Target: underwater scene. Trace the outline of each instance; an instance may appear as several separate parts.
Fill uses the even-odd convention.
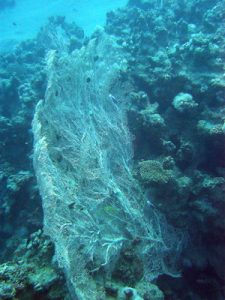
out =
[[[225,300],[225,0],[54,0],[0,0],[0,300]]]

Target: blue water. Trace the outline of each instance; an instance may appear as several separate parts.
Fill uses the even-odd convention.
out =
[[[46,22],[50,16],[65,16],[68,21],[70,22],[74,21],[85,30],[86,35],[90,35],[97,26],[103,26],[105,22],[106,12],[125,5],[127,1],[125,0],[116,0],[112,1],[108,0],[103,1],[93,0],[95,1],[87,0],[82,1],[76,0],[40,0],[36,1],[30,0],[18,0],[14,7],[0,11],[0,51],[5,50],[10,50],[19,42],[30,38],[34,38],[39,30]]]

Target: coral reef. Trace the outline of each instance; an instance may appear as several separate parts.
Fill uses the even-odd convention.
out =
[[[45,70],[45,56],[48,49],[54,47],[51,43],[53,29],[57,27],[60,32],[70,37],[70,40],[77,39],[77,43],[69,43],[69,51],[81,47],[83,39],[83,34],[81,29],[74,24],[67,24],[64,18],[59,17],[55,18],[51,18],[45,28],[41,30],[37,38],[33,40],[22,42],[14,52],[2,55],[0,67],[1,68],[0,89],[0,134],[1,138],[0,145],[1,154],[0,156],[1,174],[0,178],[1,184],[0,193],[1,197],[0,204],[1,223],[0,236],[2,242],[7,239],[8,247],[0,247],[0,260],[4,258],[5,252],[9,253],[16,247],[21,237],[25,237],[31,232],[40,228],[42,221],[42,214],[41,203],[35,181],[33,171],[31,158],[32,148],[31,121],[33,117],[34,108],[37,102],[44,97],[46,85]],[[20,213],[15,214],[16,210]]]
[[[184,113],[188,113],[187,112],[191,111],[198,106],[198,102],[197,104],[193,99],[192,95],[191,95],[187,93],[180,93],[174,97],[172,104],[173,106],[178,112]]]
[[[42,212],[41,201],[36,183],[32,165],[32,146],[31,121],[33,117],[34,107],[39,100],[44,98],[46,85],[45,64],[45,56],[50,47],[52,47],[51,41],[52,31],[56,26],[60,32],[70,37],[71,43],[68,42],[69,52],[81,47],[83,39],[82,30],[74,24],[70,24],[66,23],[64,18],[51,18],[45,28],[40,31],[39,35],[36,39],[23,42],[12,52],[1,54],[0,71],[0,166],[0,245],[0,260],[2,273],[8,273],[8,264],[7,260],[13,260],[16,255],[15,251],[21,244],[21,240],[29,239],[30,234],[42,227]],[[43,273],[38,273],[38,261],[36,261],[36,273],[32,273],[30,268],[23,266],[24,271],[21,273],[18,271],[21,267],[19,263],[11,263],[16,272],[8,274],[8,279],[1,286],[1,299],[12,299],[18,292],[17,284],[26,274],[26,278],[22,287],[23,291],[18,299],[31,299],[35,298],[35,290],[32,286],[31,279],[27,279],[30,273],[36,285],[41,282]],[[38,252],[34,252],[30,258],[29,264],[38,257]],[[47,299],[40,289],[39,299]],[[53,299],[63,299],[55,293]],[[51,265],[51,257],[48,255],[48,264]],[[24,245],[24,253],[28,250]],[[62,291],[66,283],[62,283]],[[25,258],[21,256],[21,261]]]
[[[143,266],[137,256],[130,247],[123,251],[110,281],[105,283],[106,296],[110,299],[164,299],[180,299],[219,300],[224,299],[225,273],[225,224],[224,220],[225,206],[225,110],[224,106],[225,92],[224,62],[225,56],[225,8],[223,0],[195,0],[191,1],[155,0],[130,0],[127,7],[108,13],[106,31],[115,37],[127,60],[127,70],[121,74],[120,81],[129,80],[135,88],[126,88],[126,94],[128,113],[128,124],[133,136],[134,160],[133,176],[140,182],[144,194],[148,200],[143,209],[147,217],[150,209],[161,211],[170,223],[188,233],[187,249],[183,252],[180,264],[182,276],[178,278],[162,275],[153,284],[141,280],[143,273]],[[50,19],[48,24],[42,28],[36,39],[24,42],[13,52],[1,54],[0,71],[0,241],[0,299],[69,299],[62,272],[52,265],[54,249],[51,243],[38,229],[42,227],[42,212],[41,203],[32,167],[32,138],[30,130],[35,106],[39,100],[44,99],[46,84],[45,56],[48,50],[58,50],[70,53],[87,43],[82,30],[74,24],[68,24],[63,16]],[[121,212],[110,203],[104,207],[103,213],[115,218],[119,217]],[[16,1],[0,1],[1,10]],[[139,247],[138,236],[130,246]],[[72,202],[67,205],[71,213],[76,203]],[[54,153],[55,161],[60,165],[61,157]],[[87,75],[86,82],[91,84],[91,76]],[[117,198],[118,194],[112,192],[111,199]],[[110,99],[115,102],[120,100],[111,95]],[[63,231],[66,237],[67,228],[63,227]],[[84,187],[87,182],[83,180]]]
[[[51,51],[48,57],[48,85],[45,100],[37,104],[33,121],[34,145],[34,166],[43,203],[45,232],[51,237],[55,245],[57,258],[66,275],[71,288],[71,296],[78,299],[105,299],[107,295],[104,282],[112,276],[120,273],[125,286],[129,284],[133,287],[135,283],[143,278],[148,282],[162,274],[178,274],[177,263],[182,247],[183,239],[166,221],[158,211],[149,209],[148,214],[144,213],[143,208],[147,200],[138,183],[132,175],[132,149],[131,136],[127,126],[126,105],[126,97],[128,88],[132,89],[130,82],[125,80],[121,81],[121,77],[127,70],[126,61],[114,38],[99,30],[86,46],[71,54],[64,52],[58,53]],[[124,252],[130,252],[129,264],[125,259]],[[131,272],[136,275],[132,279]],[[88,290],[83,288],[89,286]]]
[[[22,300],[29,299],[50,299],[54,300],[61,299],[69,300],[69,296],[65,287],[65,280],[63,275],[60,270],[53,266],[51,262],[54,253],[54,249],[52,243],[43,234],[41,230],[40,230],[30,236],[29,240],[24,240],[17,249],[13,260],[9,262],[0,265],[0,299],[18,299]]]
[[[222,1],[145,1],[131,0],[127,8],[108,13],[106,31],[117,37],[117,41],[127,54],[129,74],[136,86],[136,91],[130,94],[129,124],[134,136],[134,156],[136,160],[135,175],[142,183],[149,198],[149,203],[164,212],[169,220],[178,227],[186,228],[191,238],[188,249],[184,254],[183,268],[184,275],[182,283],[189,280],[188,276],[193,272],[195,278],[188,287],[184,284],[183,288],[191,291],[191,298],[211,299],[224,297],[223,290],[225,275],[220,266],[224,264],[225,230],[223,216],[225,209],[225,187],[224,180],[225,168],[224,159],[225,155],[224,110],[225,87],[224,74],[224,56],[225,52],[224,25],[225,8]],[[203,275],[209,281],[201,286],[200,282]],[[199,267],[199,256],[204,257],[204,263]],[[184,295],[177,293],[177,299],[184,299]],[[160,282],[162,288],[167,297],[166,287]],[[208,289],[212,290],[211,296],[203,291]],[[215,274],[213,281],[211,273]],[[215,260],[215,252],[218,256]]]
[[[141,179],[147,186],[155,183],[156,184],[167,184],[171,178],[171,175],[169,171],[163,168],[162,164],[158,161],[154,160],[149,160],[145,161],[141,161],[139,164],[140,181]]]

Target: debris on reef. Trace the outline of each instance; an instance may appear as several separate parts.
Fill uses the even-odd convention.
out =
[[[53,240],[56,250],[56,257],[64,271],[70,287],[72,297],[79,299],[106,299],[107,295],[104,282],[112,277],[122,267],[119,263],[121,256],[131,248],[133,252],[128,262],[123,264],[124,270],[123,282],[125,286],[129,285],[132,276],[127,276],[132,269],[136,270],[136,280],[143,280],[150,281],[162,274],[178,274],[177,262],[182,249],[184,235],[171,227],[161,215],[159,211],[149,211],[150,223],[145,215],[143,209],[145,198],[138,182],[132,174],[132,148],[131,137],[127,124],[127,88],[133,89],[132,84],[124,79],[121,83],[121,77],[127,70],[127,65],[123,53],[113,37],[106,34],[103,30],[99,30],[86,46],[71,54],[63,52],[57,53],[50,51],[48,58],[48,84],[45,101],[41,101],[37,104],[32,125],[34,136],[34,166],[43,203],[44,217],[44,230]],[[111,94],[122,101],[108,101]],[[91,81],[85,81],[87,75],[91,76]],[[93,60],[97,55],[99,60]],[[89,290],[83,287],[89,285]]]
[[[52,274],[58,278],[59,271],[52,271],[51,261],[53,253],[46,257],[46,263],[50,267],[39,271],[38,252],[34,250],[29,257],[29,264],[35,263],[35,272],[24,263],[24,256],[28,255],[28,250],[25,243],[30,239],[30,234],[42,228],[42,211],[41,202],[34,175],[32,164],[32,136],[30,130],[35,106],[38,101],[44,98],[46,85],[45,68],[45,56],[51,45],[46,42],[49,38],[48,34],[57,23],[58,29],[63,21],[59,18],[52,18],[43,30],[41,30],[39,36],[35,39],[22,42],[13,52],[5,53],[1,53],[0,72],[0,152],[0,181],[1,185],[0,190],[0,258],[1,266],[0,268],[7,278],[1,281],[0,292],[0,299],[12,299],[18,296],[18,299],[33,299],[39,295],[40,299],[47,299],[63,299],[62,292],[65,288],[65,284],[64,280],[59,286],[57,282],[55,291],[51,291],[43,280],[46,276],[50,278]],[[82,36],[82,30],[78,28],[75,24],[69,24],[65,22],[62,30],[72,39],[77,37],[78,42]],[[23,256],[20,257],[21,262],[13,261],[18,254],[15,250],[19,248],[23,250]],[[82,42],[72,43],[69,50],[72,51],[77,48],[81,47]],[[50,243],[43,235],[40,243]],[[40,291],[35,289],[40,285]],[[40,245],[36,250],[41,249]],[[12,269],[16,271],[10,273]],[[50,287],[53,284],[49,282]]]
[[[224,204],[225,194],[225,110],[224,106],[225,92],[224,66],[225,48],[225,6],[222,0],[165,1],[159,0],[130,0],[127,7],[108,13],[106,31],[114,36],[126,55],[127,65],[126,73],[121,74],[121,81],[128,77],[136,88],[127,92],[128,124],[133,136],[134,158],[134,174],[148,196],[150,206],[161,211],[174,226],[189,231],[189,245],[181,258],[180,267],[182,275],[179,279],[163,275],[153,284],[141,280],[143,269],[138,258],[129,251],[123,254],[113,275],[113,280],[105,284],[107,296],[115,299],[120,295],[124,297],[124,288],[130,298],[136,295],[146,300],[167,298],[183,300],[188,299],[215,300],[224,299],[225,271],[225,240]],[[29,238],[30,234],[42,227],[42,210],[31,163],[32,147],[32,138],[30,132],[30,125],[36,103],[44,97],[46,86],[45,57],[48,50],[56,50],[72,52],[87,43],[82,30],[74,24],[68,24],[63,16],[49,19],[49,24],[42,28],[36,39],[24,42],[13,52],[1,55],[0,69],[0,164],[1,168],[0,173],[0,243],[0,299],[33,299],[66,299],[68,296],[62,272],[52,266],[53,246],[39,231]],[[120,214],[111,204],[104,208],[107,214],[116,217]],[[76,203],[72,202],[67,205],[71,213]],[[89,85],[93,84],[89,73],[85,80]],[[49,253],[40,258],[43,248]],[[118,198],[118,194],[112,193],[112,197]],[[133,268],[128,267],[131,258]],[[60,157],[54,156],[60,164]],[[65,44],[60,42],[65,36]],[[135,273],[140,283],[135,281]],[[138,244],[138,236],[134,242]]]

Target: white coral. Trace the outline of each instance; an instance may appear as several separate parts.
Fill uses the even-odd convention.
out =
[[[187,112],[192,110],[198,106],[198,102],[197,104],[193,99],[193,96],[191,94],[185,93],[179,93],[179,94],[175,96],[172,103],[174,108],[179,112],[184,113],[182,112]]]

